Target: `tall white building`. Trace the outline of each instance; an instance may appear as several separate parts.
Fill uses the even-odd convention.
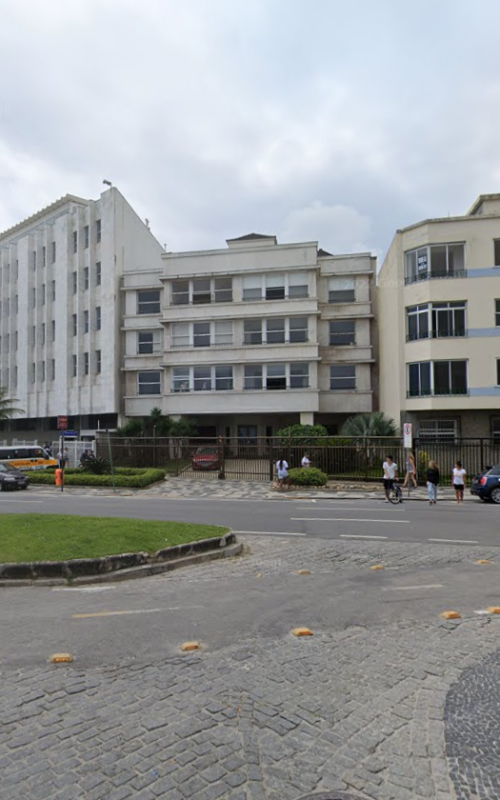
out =
[[[227,249],[163,254],[163,268],[124,273],[125,389],[125,416],[147,416],[153,407],[160,407],[165,415],[193,417],[197,420],[200,434],[245,437],[270,436],[286,424],[323,422],[335,434],[347,416],[376,408],[375,353],[375,258],[368,253],[334,256],[318,249],[317,243],[278,244],[275,237],[252,234],[227,241]]]
[[[161,266],[162,247],[116,188],[110,188],[95,201],[68,195],[0,234],[0,382],[26,414],[1,425],[18,438],[25,434],[49,435],[57,428],[57,415],[69,416],[69,426],[83,435],[93,434],[98,427],[115,427],[122,409],[121,334],[122,318],[120,280],[126,270],[137,272]]]

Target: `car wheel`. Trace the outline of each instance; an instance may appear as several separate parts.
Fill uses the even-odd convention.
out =
[[[500,504],[500,487],[495,487],[490,493],[490,499],[496,504]]]

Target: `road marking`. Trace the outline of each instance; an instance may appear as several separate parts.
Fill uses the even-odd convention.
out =
[[[305,536],[308,534],[295,532],[261,531],[256,531],[242,530],[240,531],[233,531],[234,534],[238,534],[245,535],[243,534],[258,535],[265,535],[288,536]]]
[[[3,504],[7,503],[26,504],[43,504],[43,501],[29,500],[16,500],[13,498],[2,498],[1,503]]]
[[[444,585],[440,584],[430,584],[428,585],[402,586],[392,587],[384,587],[382,591],[406,591],[428,589],[433,589],[444,588]]]
[[[478,544],[478,540],[467,540],[447,539],[430,538],[427,540],[432,542],[455,543],[459,543]]]
[[[340,538],[359,539],[370,539],[385,540],[389,537],[383,536],[359,535],[347,535],[343,534],[345,535],[340,535]]]
[[[368,523],[372,522],[379,523],[406,524],[410,524],[409,520],[380,519],[351,518],[291,518],[292,521],[339,521],[360,522],[364,522]]]
[[[359,510],[359,506],[353,506],[351,507],[343,505],[339,505],[339,507],[316,507],[314,510],[309,507],[299,507],[297,506],[294,510],[298,511],[302,510],[311,511],[311,510],[318,511],[324,511],[339,510],[340,507],[343,510]],[[367,509],[371,511],[379,510],[376,506],[372,506]],[[380,509],[381,513],[385,509]],[[402,509],[403,512],[407,509]],[[367,507],[364,506],[365,510]]]
[[[101,586],[79,587],[53,587],[52,591],[75,592],[97,592],[111,590],[118,588],[116,585],[108,585],[106,586]]]
[[[95,618],[115,616],[120,616],[144,614],[183,610],[189,608],[202,608],[203,606],[186,606],[170,607],[147,609],[130,610],[108,611],[75,614],[71,615],[73,619],[80,619]]]

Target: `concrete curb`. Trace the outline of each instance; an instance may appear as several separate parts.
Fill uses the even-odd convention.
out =
[[[221,537],[207,539],[163,549],[152,555],[143,552],[110,556],[94,559],[78,559],[61,562],[25,562],[9,564],[0,564],[0,587],[44,586],[65,585],[79,585],[124,580],[137,577],[146,577],[181,567],[216,559],[240,555],[244,545],[237,543],[235,534],[230,532]]]

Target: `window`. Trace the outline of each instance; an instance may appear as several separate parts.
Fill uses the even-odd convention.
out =
[[[407,340],[412,341],[429,337],[429,304],[422,304],[422,305],[410,307],[407,308]]]
[[[407,284],[431,278],[446,278],[461,277],[465,275],[465,246],[462,242],[458,244],[449,244],[426,246],[405,253],[405,280]]]
[[[100,220],[96,220],[95,224],[96,228],[96,241],[97,243],[101,242],[101,233],[102,235],[101,226],[101,220],[99,219]]]
[[[18,349],[18,331],[15,331],[14,338],[14,350],[17,351]]]
[[[10,312],[10,301],[7,297],[4,302],[4,312],[6,317],[8,317]],[[36,302],[36,295],[34,295],[35,300]]]
[[[266,338],[268,344],[285,343],[285,319],[268,319],[266,322]]]
[[[32,346],[35,347],[36,345],[36,327],[34,324],[32,327]]]
[[[189,304],[189,281],[172,281],[172,305],[184,305]]]
[[[174,323],[172,326],[172,348],[189,347],[190,345],[190,323]]]
[[[89,267],[85,267],[84,270],[84,290],[88,290],[89,288]]]
[[[286,364],[268,364],[266,371],[267,374],[266,379],[266,390],[281,390],[286,389]]]
[[[193,343],[194,347],[210,347],[210,323],[193,323]]]
[[[441,361],[414,363],[408,365],[408,396],[413,397],[435,395],[467,395],[467,360],[455,360],[453,361]]]
[[[231,346],[233,343],[233,325],[232,321],[218,321],[214,323],[214,329],[213,342],[215,346]]]
[[[99,306],[97,307],[96,308],[96,329],[97,331],[101,330],[101,307]]]
[[[198,279],[192,281],[192,304],[207,304],[211,302],[210,279]]]
[[[346,303],[355,302],[355,278],[344,278],[332,277],[329,281],[329,303]]]
[[[33,269],[35,272],[37,265],[37,253],[35,249],[32,254],[32,263]]]
[[[72,317],[72,324],[73,336],[77,336],[77,327],[78,329],[77,320],[77,314],[73,314]]]
[[[88,375],[89,373],[89,352],[84,352],[84,375]]]
[[[244,320],[244,345],[258,345],[262,344],[262,320]]]
[[[54,240],[52,243],[52,263],[55,263],[56,261],[56,243]]]
[[[285,275],[281,274],[282,275],[265,275],[265,300],[279,300],[285,298]]]
[[[5,350],[7,354],[10,352],[10,335],[8,334],[6,334],[5,339]]]
[[[14,378],[13,380],[14,386],[17,386],[18,382],[18,368],[16,365],[14,368]]]
[[[456,420],[425,420],[419,422],[418,436],[420,441],[430,441],[439,442],[454,441],[458,436],[458,428]]]
[[[138,332],[137,350],[138,354],[150,354],[162,351],[161,350],[161,330],[157,330],[153,331],[142,331]]]
[[[308,321],[307,317],[301,318],[296,317],[289,320],[289,343],[299,343],[308,341]]]
[[[308,283],[308,277],[306,273],[295,273],[282,274],[249,275],[243,276],[243,290],[242,299],[247,302],[258,301],[264,298],[267,300],[278,300],[286,298],[299,298],[308,297],[309,292]]]
[[[431,337],[436,338],[460,336],[465,336],[465,323],[466,301],[424,304],[407,308],[407,342]]]
[[[83,313],[84,319],[84,334],[88,333],[89,331],[89,312],[88,310],[84,310],[84,315]]]
[[[193,387],[194,391],[208,391],[212,389],[211,378],[211,368],[208,366],[199,366],[193,368]]]
[[[244,378],[244,386],[245,390],[259,390],[263,388],[262,377],[263,379],[263,369],[262,365],[245,365]]]
[[[215,387],[216,391],[225,391],[233,389],[233,366],[220,365],[215,367]]]
[[[172,382],[172,391],[176,393],[177,392],[188,392],[190,389],[190,367],[173,367]]]
[[[41,344],[44,345],[45,345],[46,339],[46,324],[44,323],[42,323],[41,330]]]
[[[296,363],[298,364],[290,364],[290,389],[299,388],[308,388],[309,384],[309,364]]]
[[[500,300],[496,298],[495,303],[495,324],[496,326],[500,326]]]
[[[72,288],[73,294],[76,294],[78,289],[78,282],[77,273],[75,270],[72,274]]]
[[[51,359],[51,365],[50,380],[55,380],[55,371],[56,373],[55,359]]]
[[[232,365],[217,365],[211,366],[177,367],[173,368],[172,377],[172,392],[176,393],[194,391],[229,391],[233,390],[233,369]]]
[[[500,266],[500,239],[496,239],[498,240],[494,240],[494,265],[496,266]]]
[[[89,227],[87,224],[84,228],[84,248],[87,249],[89,248],[89,238],[90,240],[89,231]]]
[[[262,275],[247,275],[243,277],[243,290],[242,297],[243,301],[253,301],[262,299]]]
[[[96,373],[99,374],[101,373],[101,350],[99,349],[95,351],[95,355]]]
[[[36,289],[34,286],[32,289],[32,307],[35,308],[36,306]]]
[[[157,395],[161,394],[161,382],[160,371],[138,372],[138,395]]]
[[[338,364],[330,366],[330,390],[335,391],[356,391],[356,365],[342,365]]]
[[[77,253],[78,247],[78,238],[77,231],[74,231],[73,234],[73,253]]]
[[[52,280],[52,301],[54,302],[56,299],[56,281],[54,280]]]
[[[288,298],[307,298],[309,294],[308,287],[308,278],[307,273],[290,273],[288,276]]]
[[[244,320],[244,345],[277,344],[288,342],[295,343],[308,341],[308,321],[306,317],[304,318],[253,320]]]
[[[101,262],[96,262],[95,268],[96,278],[96,286],[102,285],[101,284]]]
[[[73,355],[72,358],[72,373],[73,377],[77,377],[77,355]]]
[[[497,359],[496,363],[497,369],[497,386],[499,386],[500,384],[500,359]]]
[[[46,285],[44,284],[43,283],[41,288],[42,290],[42,305],[45,305],[46,301]]]
[[[19,303],[19,299],[17,294],[16,293],[14,300],[14,313],[16,314],[18,313]]]
[[[53,320],[51,322],[51,341],[54,342],[55,342],[56,336],[56,322],[57,321]]]
[[[146,290],[137,292],[137,314],[156,314],[160,313],[160,290]]]
[[[355,334],[355,320],[334,320],[329,322],[329,342],[331,346],[355,345],[356,341]]]
[[[40,364],[40,369],[39,378],[41,382],[44,382],[45,380],[45,361],[41,361]]]
[[[31,365],[31,382],[34,383],[35,383],[36,379],[36,365],[37,364],[33,363]]]
[[[42,267],[45,267],[46,265],[46,246],[43,246],[42,249]]]
[[[216,303],[225,302],[232,302],[232,278],[218,278],[214,280],[214,299]]]

